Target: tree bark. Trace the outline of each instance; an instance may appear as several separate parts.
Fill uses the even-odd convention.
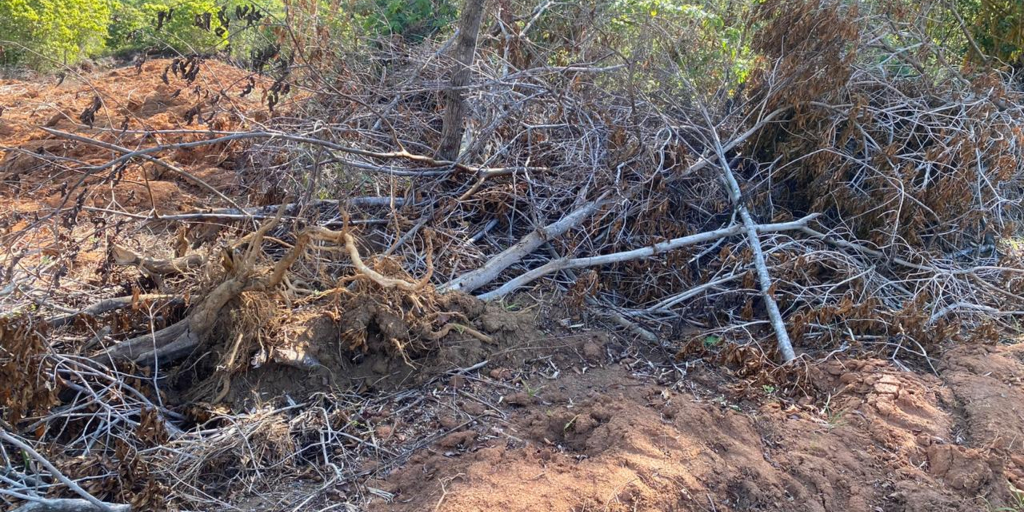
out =
[[[498,277],[505,269],[518,262],[545,243],[563,234],[582,223],[597,211],[605,202],[603,196],[597,200],[589,202],[557,221],[542,227],[538,227],[512,246],[492,258],[482,267],[461,276],[439,287],[442,292],[460,291],[464,293],[471,293],[479,288],[488,284]]]
[[[466,0],[460,15],[457,39],[452,54],[454,60],[453,73],[449,88],[444,92],[445,109],[443,120],[442,137],[437,153],[438,158],[455,162],[458,156],[464,131],[463,122],[465,115],[465,105],[462,89],[469,85],[479,31],[482,20],[486,0]]]
[[[725,228],[686,236],[627,251],[588,257],[556,259],[516,277],[497,289],[477,296],[481,300],[488,301],[500,298],[540,278],[557,271],[579,268],[604,265],[649,257],[686,247],[748,232],[752,229],[755,234],[759,232],[774,232],[798,230],[806,226],[809,221],[817,217],[816,213],[797,220],[789,222],[748,226],[741,224],[734,224]]]

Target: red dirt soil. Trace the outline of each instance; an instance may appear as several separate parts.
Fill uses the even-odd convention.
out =
[[[112,215],[114,221],[133,215],[164,214],[230,205],[193,178],[200,180],[244,205],[249,205],[238,171],[238,146],[212,145],[163,152],[157,156],[192,176],[186,176],[138,159],[121,169],[108,168],[84,177],[79,166],[106,164],[120,153],[42,131],[44,127],[130,148],[203,139],[211,136],[204,133],[154,135],[146,132],[160,130],[242,130],[259,128],[271,117],[261,95],[269,81],[255,76],[256,88],[243,97],[251,73],[217,61],[203,61],[194,83],[167,73],[167,84],[162,78],[171,61],[164,58],[144,63],[141,68],[127,67],[68,76],[63,80],[53,77],[32,80],[0,79],[0,258],[7,264],[9,254],[23,254],[20,264],[32,267],[45,257],[73,253],[69,275],[88,282],[106,254],[89,222],[77,222],[72,240],[60,240],[47,229],[38,229],[35,221],[52,213],[58,205],[72,211],[81,196],[84,218]],[[91,128],[79,118],[98,96],[100,103]],[[189,122],[187,112],[199,106],[202,119]],[[277,111],[286,112],[295,98],[287,97]],[[174,233],[156,237],[169,243]],[[151,240],[140,243],[153,250]]]
[[[91,164],[103,164],[115,156],[115,152],[51,135],[39,129],[45,127],[84,136],[130,148],[152,140],[143,131],[182,129],[187,130],[231,130],[257,127],[269,117],[258,86],[252,93],[242,97],[250,73],[216,61],[203,61],[196,81],[190,84],[168,72],[168,84],[161,78],[171,61],[162,59],[147,62],[139,69],[128,67],[69,77],[59,83],[55,77],[42,81],[0,80],[0,181],[4,189],[0,208],[26,212],[54,206],[60,201],[62,188],[74,183],[81,176],[39,159],[36,155],[75,159]],[[119,208],[146,213],[155,206],[162,213],[186,209],[211,194],[183,177],[151,164],[129,166],[112,187],[106,173],[102,172],[86,181],[87,205],[102,208]],[[163,158],[226,193],[234,177],[231,153],[218,146],[205,146],[197,149],[179,150]],[[92,127],[86,126],[79,117],[93,102],[97,96],[102,102]],[[202,135],[161,135],[156,140],[164,142],[201,138]],[[202,122],[194,120],[189,125],[187,111],[200,106]],[[154,201],[150,200],[143,173],[147,174]]]
[[[752,402],[748,393],[730,393],[706,370],[682,380],[675,390],[634,378],[624,366],[564,369],[561,379],[531,383],[544,388],[534,396],[504,389],[503,406],[492,410],[468,399],[452,424],[476,417],[471,427],[455,430],[374,486],[396,495],[391,502],[377,500],[370,510],[521,511],[724,511],[739,510],[804,511],[916,511],[1017,510],[1021,496],[1012,494],[1009,486],[1024,487],[1024,391],[1024,345],[954,350],[943,360],[939,377],[898,371],[883,360],[831,361],[811,371],[814,395],[795,403],[772,397],[769,389]]]

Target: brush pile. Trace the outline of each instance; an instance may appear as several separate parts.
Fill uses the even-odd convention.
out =
[[[503,9],[481,35],[466,98],[466,133],[454,162],[434,156],[442,135],[442,105],[451,67],[443,42],[408,45],[389,39],[361,53],[339,55],[311,40],[258,76],[198,57],[141,63],[132,74],[156,80],[151,96],[131,97],[99,87],[47,122],[0,120],[4,142],[0,176],[5,211],[0,219],[0,408],[5,433],[0,446],[1,501],[41,503],[59,489],[61,507],[94,500],[145,510],[155,506],[214,507],[236,489],[266,484],[279,472],[334,466],[336,479],[358,476],[342,462],[374,448],[353,419],[372,402],[346,394],[343,376],[329,360],[379,354],[416,366],[456,335],[490,345],[501,328],[487,319],[485,303],[511,302],[518,293],[564,296],[566,306],[692,356],[756,365],[754,372],[835,355],[883,354],[901,364],[927,367],[946,346],[997,341],[1013,333],[1015,316],[1024,310],[1024,260],[1018,241],[1024,193],[1024,100],[1019,78],[997,67],[973,68],[934,42],[915,15],[897,12],[865,12],[839,2],[766,2],[749,15],[760,27],[749,44],[763,57],[748,62],[728,53],[697,60],[717,45],[702,29],[665,16],[609,35],[591,29],[608,21],[580,6],[549,3],[516,16]],[[270,363],[322,375],[335,400],[320,394],[238,412],[220,405],[238,375]],[[332,355],[295,331],[314,322],[327,322]],[[550,41],[531,42],[536,24]]]

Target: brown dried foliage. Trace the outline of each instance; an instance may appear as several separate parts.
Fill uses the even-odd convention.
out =
[[[59,403],[56,395],[57,389],[50,377],[45,357],[50,351],[40,330],[45,330],[45,325],[25,316],[12,317],[0,317],[0,413],[0,417],[12,425],[18,425],[24,418],[44,413]]]

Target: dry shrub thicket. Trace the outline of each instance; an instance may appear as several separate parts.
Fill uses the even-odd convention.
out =
[[[4,236],[3,282],[34,282],[31,293],[4,295],[5,309],[21,309],[3,319],[0,388],[4,424],[2,500],[38,501],[49,495],[127,503],[142,510],[168,495],[173,506],[214,506],[235,490],[269,484],[272,476],[310,465],[328,481],[362,474],[344,463],[366,453],[393,462],[403,455],[376,451],[349,418],[374,400],[315,397],[298,404],[235,414],[204,401],[175,412],[152,387],[162,375],[209,352],[202,398],[214,403],[230,388],[232,376],[260,359],[316,370],[320,363],[279,335],[297,312],[345,316],[344,350],[364,351],[371,331],[388,354],[415,363],[453,331],[492,341],[473,326],[475,306],[460,293],[497,301],[533,289],[565,294],[572,303],[650,340],[659,337],[682,352],[772,371],[784,335],[806,361],[837,353],[883,353],[901,364],[925,365],[947,344],[993,342],[1013,328],[1012,315],[1023,308],[1021,255],[1014,239],[1021,216],[1023,117],[1019,78],[998,67],[975,67],[932,40],[929,16],[944,13],[942,6],[892,4],[882,8],[797,0],[761,3],[749,16],[753,74],[739,87],[732,55],[710,52],[720,46],[699,24],[659,15],[614,31],[606,11],[550,2],[528,7],[504,0],[489,6],[467,89],[467,132],[456,162],[436,159],[450,68],[445,40],[410,45],[395,37],[348,49],[351,34],[333,34],[310,6],[294,4],[280,38],[293,53],[259,58],[268,78],[245,89],[264,96],[271,112],[254,130],[226,131],[212,119],[231,104],[198,96],[195,130],[134,132],[93,114],[94,140],[51,129],[53,137],[108,150],[119,156],[102,166],[55,158],[46,162],[112,180],[126,166],[189,157],[190,152],[232,152],[245,193],[231,199],[212,189],[219,208],[173,215],[88,210],[71,187],[61,209]],[[52,260],[41,275],[25,264],[40,231],[68,242],[81,234],[74,220],[85,211],[118,228],[110,240],[110,279],[135,266],[156,286],[94,304],[59,290]],[[225,225],[216,243],[175,244],[177,255],[131,249],[136,234],[168,233],[206,221]],[[123,315],[121,329],[97,337],[80,326],[96,322],[80,316]],[[205,72],[204,61],[195,57],[167,78],[183,85]],[[28,438],[40,453],[35,459],[8,441]],[[785,331],[772,330],[771,303],[777,303]],[[57,469],[82,482],[78,492],[58,477]],[[105,110],[119,99],[101,98]]]

